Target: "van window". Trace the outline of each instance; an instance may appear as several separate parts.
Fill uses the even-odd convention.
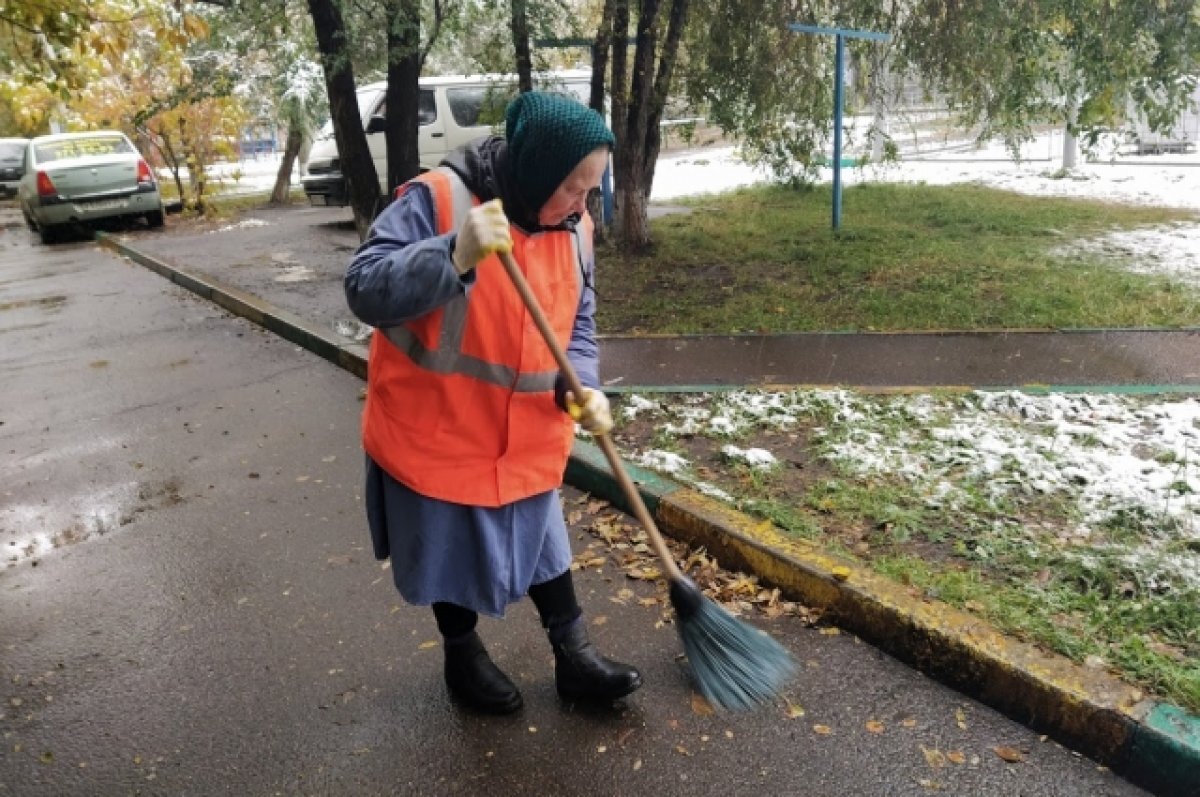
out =
[[[495,124],[501,121],[507,104],[516,94],[509,87],[489,86],[447,88],[446,97],[455,121],[461,127],[469,127]]]
[[[418,104],[418,125],[421,126],[431,124],[437,120],[437,113],[434,92],[428,89],[421,89],[419,93]]]
[[[433,91],[428,89],[419,89],[417,121],[418,126],[422,126],[431,124],[437,120],[437,112],[435,99]],[[375,112],[375,115],[386,116],[386,102],[381,102],[378,108]]]

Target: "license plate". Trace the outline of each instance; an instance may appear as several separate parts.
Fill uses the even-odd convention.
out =
[[[80,210],[87,211],[97,211],[121,208],[126,205],[126,200],[122,199],[110,199],[84,203],[80,203],[77,205]]]

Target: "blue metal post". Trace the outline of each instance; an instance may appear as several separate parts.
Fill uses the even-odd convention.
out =
[[[840,33],[835,36],[836,44],[834,102],[835,107],[834,125],[833,174],[832,226],[835,231],[840,228],[842,190],[841,181],[841,168],[843,125],[844,48],[844,36]]]
[[[832,226],[835,231],[839,229],[841,213],[841,198],[842,194],[841,179],[843,120],[844,62],[844,41],[845,37],[879,41],[889,41],[892,37],[886,33],[792,23],[787,27],[796,32],[821,35],[834,35],[836,43],[834,102],[834,129]]]

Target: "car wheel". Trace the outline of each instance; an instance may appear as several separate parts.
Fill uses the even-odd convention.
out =
[[[150,212],[146,214],[146,219],[147,223],[150,228],[161,228],[164,224],[164,214],[162,210],[159,210]]]
[[[41,242],[46,245],[56,242],[58,238],[58,230],[53,226],[42,224],[39,229]]]

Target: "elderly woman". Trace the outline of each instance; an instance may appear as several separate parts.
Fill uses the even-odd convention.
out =
[[[373,327],[362,437],[367,457],[366,506],[376,557],[391,558],[396,587],[407,603],[431,606],[444,642],[446,684],[452,696],[474,709],[504,715],[522,707],[521,693],[491,659],[475,629],[479,613],[502,618],[507,606],[528,594],[536,606],[554,652],[556,689],[563,700],[611,702],[642,685],[637,669],[602,657],[588,640],[570,573],[571,555],[559,491],[577,420],[586,431],[605,434],[612,426],[608,402],[599,388],[594,311],[592,228],[585,201],[604,173],[614,138],[598,113],[563,95],[529,91],[506,109],[506,137],[485,137],[449,155],[439,167],[403,185],[352,260],[344,280],[348,304],[357,317]],[[553,359],[495,253],[512,251],[586,388],[578,398],[566,391]]]

